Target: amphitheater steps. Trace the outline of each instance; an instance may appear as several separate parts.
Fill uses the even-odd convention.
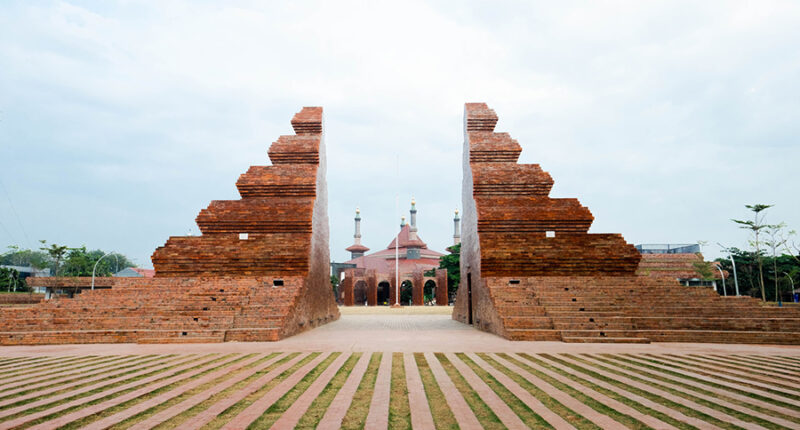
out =
[[[506,328],[506,337],[511,340],[534,341],[561,341],[562,338],[560,330],[550,329],[538,329]]]
[[[622,343],[645,344],[649,344],[651,340],[641,337],[574,337],[562,337],[562,341],[566,343]]]
[[[137,340],[137,343],[142,344],[170,344],[174,343],[178,344],[183,343],[220,343],[224,342],[224,336],[208,336],[204,337],[196,336],[185,336],[181,337],[157,337],[141,338]]]

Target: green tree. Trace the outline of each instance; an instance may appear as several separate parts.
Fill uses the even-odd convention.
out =
[[[340,281],[336,274],[332,274],[330,277],[331,287],[332,285],[332,291],[335,299],[338,303],[340,295],[339,292]]]
[[[761,231],[769,227],[769,225],[765,224],[763,211],[773,206],[774,205],[757,204],[753,205],[745,205],[745,207],[753,212],[754,219],[745,221],[733,219],[735,223],[739,224],[740,228],[750,230],[754,237],[752,244],[754,248],[756,257],[758,263],[759,277],[759,283],[761,292],[762,300],[766,302],[766,296],[763,272],[763,258],[759,236]]]
[[[9,246],[9,250],[13,251],[0,258],[0,264],[6,265],[23,266],[29,266],[38,269],[43,269],[52,266],[52,261],[48,253],[41,251],[35,251],[28,249],[21,249],[16,246]]]
[[[786,244],[786,240],[783,234],[783,230],[786,225],[782,222],[775,225],[769,225],[766,231],[768,236],[764,243],[770,248],[772,255],[773,276],[775,292],[775,299],[777,302],[781,302],[779,291],[779,284],[778,280],[779,276],[778,267],[778,259],[777,250]]]
[[[92,276],[93,270],[96,276],[110,276],[118,271],[128,267],[135,267],[135,265],[123,255],[116,253],[110,253],[103,258],[106,252],[99,250],[88,251],[84,245],[78,248],[71,248],[64,261],[62,269],[64,276]],[[95,263],[97,265],[95,270]]]
[[[61,265],[61,261],[69,250],[68,246],[62,246],[55,244],[51,244],[50,247],[45,247],[46,243],[46,240],[40,240],[43,246],[40,250],[47,252],[52,260],[53,264],[53,269],[54,273],[53,276],[59,276],[59,270]]]
[[[24,282],[20,277],[19,271],[11,268],[0,268],[0,291],[10,291],[8,292],[26,291],[27,289]]]
[[[448,297],[454,297],[457,291],[460,281],[460,253],[461,243],[447,248],[451,253],[440,257],[440,261],[439,268],[447,269],[448,283]]]

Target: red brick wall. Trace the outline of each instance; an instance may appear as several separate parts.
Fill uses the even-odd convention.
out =
[[[85,291],[74,299],[56,299],[28,309],[0,310],[0,344],[17,344],[96,342],[196,342],[276,340],[336,319],[339,315],[330,285],[329,270],[329,225],[327,211],[326,163],[321,108],[305,108],[291,119],[296,136],[283,136],[270,147],[269,154],[274,166],[253,166],[236,182],[243,199],[234,201],[214,201],[196,217],[202,236],[172,237],[152,254],[157,278],[96,278],[95,283],[114,285],[110,290]],[[41,283],[57,285],[88,284],[86,279],[54,278]],[[248,233],[248,240],[240,240],[239,233]]]

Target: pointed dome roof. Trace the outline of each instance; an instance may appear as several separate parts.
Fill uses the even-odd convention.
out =
[[[409,238],[410,234],[410,224],[405,224],[401,229],[397,237],[393,238],[393,239],[388,246],[387,249],[393,249],[396,247],[395,243],[399,236],[400,248],[418,248],[427,249],[427,244],[417,235],[417,240],[412,240]]]

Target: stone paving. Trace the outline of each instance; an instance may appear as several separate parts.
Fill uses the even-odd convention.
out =
[[[87,428],[92,429],[211,428],[533,428],[782,429],[800,428],[800,351],[799,347],[710,344],[565,344],[557,342],[512,342],[452,321],[445,308],[365,309],[345,309],[339,321],[279,342],[169,345],[65,345],[0,348],[0,429],[25,428]]]

